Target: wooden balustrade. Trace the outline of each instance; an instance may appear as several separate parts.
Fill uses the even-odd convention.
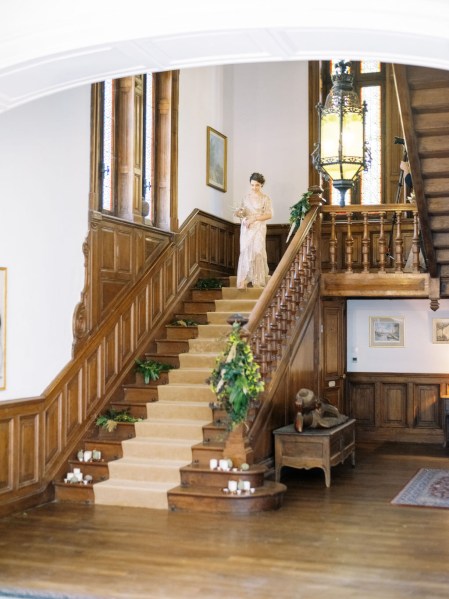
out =
[[[330,220],[330,234],[325,241],[329,258],[328,270],[332,273],[340,272],[353,273],[358,269],[362,273],[377,272],[384,273],[390,270],[399,273],[403,273],[409,251],[414,257],[411,267],[411,272],[419,273],[419,225],[417,209],[414,204],[384,204],[380,205],[351,205],[343,208],[334,206],[323,206],[322,211],[325,219]],[[404,223],[410,221],[403,218],[406,213],[412,213],[413,223],[413,234],[408,225],[404,236]],[[344,260],[339,260],[339,251],[344,256]],[[389,230],[389,239],[387,240],[387,226]],[[342,242],[344,247],[338,248]]]
[[[293,328],[292,324],[297,320],[312,294],[319,278],[319,256],[320,222],[318,217],[322,201],[320,187],[312,187],[313,194],[309,199],[311,208],[298,231],[290,243],[281,261],[264,290],[245,327],[255,358],[259,364],[265,381],[269,383],[273,372],[282,358]]]

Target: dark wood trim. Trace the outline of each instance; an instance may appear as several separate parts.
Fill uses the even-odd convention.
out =
[[[320,61],[309,61],[308,66],[309,104],[308,111],[309,109],[309,186],[321,185],[320,175],[312,163],[312,153],[318,140],[319,121],[316,107],[318,103],[322,101],[321,94],[321,65]]]

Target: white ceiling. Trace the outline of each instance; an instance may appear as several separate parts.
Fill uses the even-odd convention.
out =
[[[0,0],[0,112],[49,94],[76,86],[134,73],[219,64],[335,58],[370,58],[449,69],[449,0],[406,1],[377,0],[368,6],[360,0],[323,0],[313,3],[296,0],[227,0],[222,3],[216,0],[79,0],[73,4],[62,0]]]

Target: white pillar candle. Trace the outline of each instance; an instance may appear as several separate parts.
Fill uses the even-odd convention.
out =
[[[252,482],[244,480],[246,481],[243,481],[243,490],[246,491],[250,491],[251,487],[251,483]]]
[[[214,470],[215,469],[218,467],[218,460],[216,459],[210,459],[210,469]]]
[[[67,472],[67,481],[71,481],[73,478],[74,477],[74,473],[73,472],[69,472],[68,474]]]
[[[80,472],[80,468],[73,468],[73,474],[77,475],[80,474],[81,470]]]
[[[219,464],[220,469],[225,470],[229,470],[229,466],[228,461],[227,459],[220,459]]]
[[[237,481],[233,480],[229,480],[231,481],[228,481],[228,487],[231,492],[233,492],[237,491]]]
[[[92,457],[92,451],[88,450],[84,451],[84,461],[86,462],[91,461]]]

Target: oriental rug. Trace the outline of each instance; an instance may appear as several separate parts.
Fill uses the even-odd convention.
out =
[[[391,504],[445,508],[449,508],[449,469],[432,469],[422,468],[415,475],[392,501]]]

